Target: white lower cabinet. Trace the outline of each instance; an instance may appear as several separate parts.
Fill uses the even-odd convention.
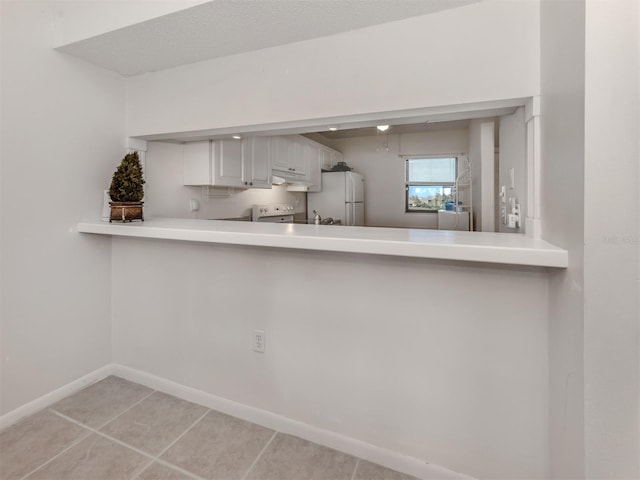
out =
[[[229,139],[210,141],[185,143],[183,147],[184,185],[201,185],[243,188],[271,188],[271,166],[269,152],[269,137],[249,137],[243,140]]]

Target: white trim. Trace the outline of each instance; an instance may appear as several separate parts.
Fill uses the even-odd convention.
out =
[[[60,400],[79,391],[89,385],[105,378],[113,374],[113,370],[114,364],[108,364],[50,392],[27,403],[1,416],[0,417],[0,430],[12,425],[24,417],[34,414],[50,406]]]
[[[525,122],[529,122],[532,118],[540,116],[541,110],[541,96],[533,96],[526,101],[525,106]]]
[[[525,227],[526,236],[536,239],[541,239],[541,221],[540,217],[541,211],[541,139],[540,116],[536,115],[529,117],[526,123],[526,155],[527,177],[527,211],[520,214],[526,214]]]
[[[326,125],[339,125],[341,129],[351,129],[371,126],[378,124],[387,124],[391,126],[410,123],[437,122],[495,117],[512,113],[516,109],[530,101],[531,97],[519,97],[513,98],[452,105],[445,105],[379,112],[373,112],[331,117],[325,117],[309,119],[302,119],[282,122],[248,125],[239,125],[221,128],[203,130],[161,133],[148,135],[141,133],[132,132],[134,138],[156,141],[168,140],[184,142],[218,138],[233,134],[287,135],[308,133],[326,130]]]
[[[207,407],[284,433],[293,435],[349,454],[419,478],[436,478],[444,480],[468,480],[473,478],[424,461],[376,446],[333,432],[288,418],[278,414],[233,401],[144,372],[123,365],[113,364],[113,374],[148,387]]]
[[[148,144],[147,146],[147,141],[142,139],[132,137],[128,137],[128,149],[131,150],[141,151],[146,152],[147,150]]]
[[[383,466],[421,478],[437,478],[443,480],[474,480],[472,477],[411,457],[352,438],[288,418],[278,414],[233,401],[138,370],[114,363],[104,366],[1,416],[0,421],[0,429],[10,426],[22,418],[34,414],[75,393],[86,387],[111,375],[115,375],[151,388],[263,426],[283,433],[290,434]]]

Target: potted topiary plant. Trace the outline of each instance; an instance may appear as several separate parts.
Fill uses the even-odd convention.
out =
[[[143,220],[143,204],[142,199],[144,195],[143,186],[145,182],[142,175],[142,167],[139,158],[138,153],[134,151],[125,155],[117,169],[113,175],[109,193],[111,199],[110,206],[110,222],[114,220],[125,222],[135,220]]]

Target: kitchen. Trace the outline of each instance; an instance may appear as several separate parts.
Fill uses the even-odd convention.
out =
[[[429,156],[448,154],[478,156],[470,148],[470,124],[482,122],[496,126],[489,148],[496,151],[496,170],[498,170],[499,116],[480,118],[476,112],[474,119],[412,123],[405,119],[396,120],[385,132],[373,125],[350,128],[330,127],[323,131],[312,131],[303,135],[274,136],[270,137],[240,134],[213,137],[213,145],[203,140],[181,144],[175,138],[170,141],[148,141],[145,168],[147,181],[145,210],[148,217],[219,219],[274,221],[274,217],[266,212],[260,216],[256,204],[265,210],[270,206],[283,205],[288,216],[283,221],[302,223],[314,223],[314,208],[325,223],[403,228],[438,229],[438,212],[408,212],[405,195],[405,154]],[[364,194],[364,217],[356,222],[345,218],[346,214],[320,208],[319,197],[327,198],[326,189],[322,195],[321,178],[335,178],[345,174],[327,172],[348,169],[363,176]],[[256,151],[256,139],[263,143],[271,170],[260,172],[260,180],[254,188],[239,181],[235,183],[223,182],[224,186],[211,181],[211,155],[220,159],[220,146],[229,155],[235,155],[236,178],[241,176],[242,154]],[[293,139],[291,161],[287,163],[287,150],[281,146],[285,139]],[[467,211],[464,224],[461,220],[457,230],[469,230],[469,215]],[[474,198],[473,214],[478,217],[480,208],[480,198]],[[221,168],[230,179],[231,168],[226,161]],[[499,112],[509,114],[516,110],[512,107]],[[301,164],[296,174],[294,162],[299,160]],[[452,229],[441,221],[441,229]],[[521,166],[525,162],[522,151]]]
[[[106,370],[139,381],[154,381],[225,402],[229,413],[255,421],[266,419],[294,434],[417,475],[443,467],[480,478],[584,478],[585,469],[596,476],[628,466],[626,478],[637,478],[638,441],[629,427],[638,403],[637,372],[626,359],[637,359],[637,333],[627,320],[637,318],[637,245],[627,241],[637,234],[637,161],[637,125],[628,112],[637,96],[636,84],[621,89],[620,82],[637,80],[634,64],[615,42],[638,31],[624,7],[603,2],[486,2],[351,32],[125,77],[52,49],[51,22],[69,19],[36,2],[2,2],[3,88],[2,192],[3,196],[2,413],[5,417],[89,375]],[[351,252],[271,247],[274,229],[282,243],[298,230],[357,231],[361,228],[202,221],[230,230],[263,230],[262,245],[233,245],[219,235],[218,243],[202,243],[202,237],[166,239],[76,233],[78,222],[93,222],[113,231],[137,232],[153,221],[114,225],[99,221],[104,187],[131,139],[164,132],[200,132],[209,129],[253,133],[242,126],[285,129],[340,117],[398,111],[526,98],[541,94],[544,114],[535,119],[547,133],[535,148],[542,165],[543,239],[567,249],[571,265],[560,269],[392,255],[390,244],[377,255],[353,248]],[[246,216],[252,205],[305,198],[281,186],[270,190],[247,189],[227,196],[184,185],[181,146],[148,137],[148,214],[183,219]],[[343,146],[335,144],[351,168],[365,173],[369,189],[376,181]],[[250,350],[253,329],[267,332],[266,353]],[[620,193],[622,209],[603,205],[601,190]],[[606,161],[614,139],[620,148],[615,170]],[[397,228],[402,231],[451,236],[451,232]],[[119,59],[136,50],[131,43],[115,52]],[[127,2],[94,2],[96,6],[119,6]],[[191,198],[200,201],[200,211],[191,212]],[[613,96],[605,105],[599,100],[605,90]],[[623,135],[635,127],[632,145]],[[475,141],[470,131],[469,154]]]

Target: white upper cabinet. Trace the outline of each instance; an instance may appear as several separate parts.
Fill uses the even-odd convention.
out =
[[[289,148],[292,142],[289,138],[280,136],[272,138],[271,148],[272,168],[275,171],[285,172],[290,173],[289,154]]]
[[[271,145],[271,137],[250,137],[244,141],[244,159],[243,163],[244,169],[244,178],[245,186],[256,188],[272,188],[272,170],[270,153]]]
[[[307,163],[304,156],[304,143],[295,137],[278,136],[273,138],[272,161],[272,167],[274,174],[289,179],[298,179],[302,178],[306,175],[307,167]]]
[[[322,162],[321,149],[311,144],[305,144],[305,151],[308,165],[306,179],[310,184],[307,191],[310,192],[321,192],[321,185],[322,175],[321,177]]]
[[[291,162],[292,173],[305,176],[307,172],[308,156],[305,156],[305,148],[306,144],[299,141],[294,141],[291,156]]]
[[[193,142],[184,144],[184,185],[202,185],[244,188],[271,188],[271,166],[269,152],[269,137],[250,137],[244,140],[228,139],[200,142]]]
[[[234,139],[230,140],[225,139],[212,142],[213,145],[211,162],[213,166],[214,176],[214,183],[211,185],[217,185],[229,187],[244,187],[243,168],[244,146],[243,141]]]

